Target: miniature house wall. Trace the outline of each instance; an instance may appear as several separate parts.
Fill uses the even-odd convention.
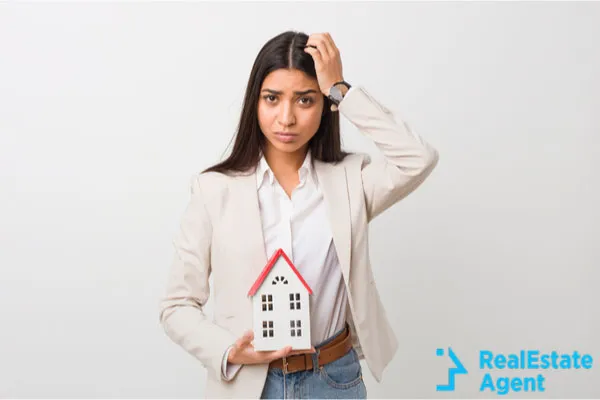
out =
[[[312,291],[283,250],[279,248],[271,258],[247,295],[252,296],[253,312],[254,348],[258,351],[278,350],[290,345],[294,349],[311,349],[309,297]]]

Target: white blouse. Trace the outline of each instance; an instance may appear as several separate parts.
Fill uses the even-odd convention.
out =
[[[347,296],[346,289],[333,241],[332,232],[328,222],[325,203],[312,162],[310,150],[298,172],[300,181],[289,197],[277,181],[265,158],[261,158],[257,171],[257,186],[265,247],[268,258],[280,248],[284,250],[314,293],[310,297],[311,340],[314,347],[345,327],[346,318]],[[241,366],[227,362],[229,348],[224,356],[222,370],[224,380],[232,380]]]

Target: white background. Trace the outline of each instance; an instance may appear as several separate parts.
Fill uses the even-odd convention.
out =
[[[334,3],[193,4],[189,3],[1,4],[0,15],[0,397],[202,397],[206,373],[199,362],[169,341],[158,322],[158,303],[164,289],[172,255],[172,242],[189,195],[189,177],[221,159],[237,125],[243,93],[255,55],[268,39],[287,29],[331,33],[341,52],[346,80],[364,87],[440,151],[440,164],[421,188],[372,223],[371,252],[377,283],[401,347],[378,385],[363,365],[370,398],[436,397],[435,385],[447,382],[448,359],[434,356],[436,348],[451,346],[470,372],[457,378],[457,391],[446,397],[491,397],[478,391],[482,375],[477,364],[478,349],[508,352],[530,349],[588,352],[596,358],[593,370],[547,372],[545,394],[516,393],[520,397],[600,397],[600,335],[599,254],[600,16],[600,3],[505,3]],[[376,148],[345,119],[342,127],[346,148],[376,153]]]

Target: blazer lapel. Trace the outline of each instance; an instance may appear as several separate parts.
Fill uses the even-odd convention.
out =
[[[249,290],[253,282],[260,274],[267,263],[268,259],[264,242],[263,231],[258,194],[255,172],[245,175],[240,175],[238,179],[240,180],[239,192],[235,194],[240,201],[240,206],[237,220],[238,224],[234,229],[243,232],[240,237],[243,238],[246,247],[250,249],[250,258],[248,262],[249,267],[247,271],[247,289]]]
[[[319,183],[319,187],[323,194],[326,205],[329,221],[333,236],[334,243],[343,274],[348,283],[351,258],[351,235],[350,212],[345,168],[340,163],[339,165],[327,163],[314,159],[314,166]]]

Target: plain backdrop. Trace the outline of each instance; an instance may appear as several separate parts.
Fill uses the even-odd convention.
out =
[[[440,151],[440,162],[428,180],[414,193],[376,219],[371,226],[371,257],[378,288],[399,341],[399,351],[378,385],[363,363],[369,398],[440,397],[498,397],[478,390],[484,373],[478,367],[478,350],[509,353],[529,349],[588,353],[595,357],[592,370],[546,371],[545,393],[516,393],[517,397],[600,397],[600,326],[599,261],[600,3],[197,3],[1,3],[0,7],[0,397],[105,398],[191,398],[204,396],[205,371],[199,362],[169,341],[158,322],[158,303],[164,291],[173,251],[172,242],[189,196],[189,178],[224,155],[237,125],[244,91],[255,56],[268,39],[290,28],[310,33],[330,32],[341,52],[346,81],[363,87]],[[449,359],[436,356],[436,348],[451,346],[470,373],[457,376],[455,393],[436,393],[435,385],[447,383]],[[344,118],[342,128],[345,148],[378,155],[376,147]],[[494,371],[494,376],[534,376],[541,371],[505,371]]]

